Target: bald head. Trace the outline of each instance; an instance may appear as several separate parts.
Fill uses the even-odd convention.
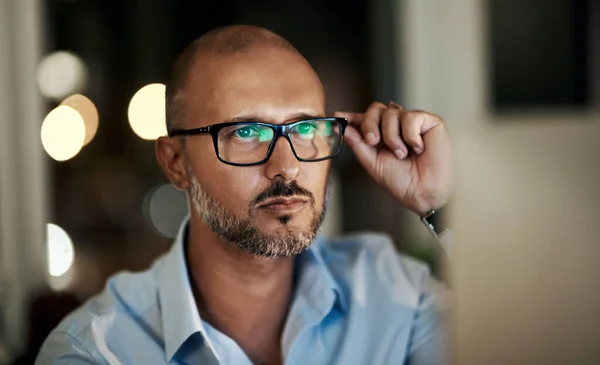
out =
[[[170,132],[175,129],[183,128],[184,112],[184,104],[186,83],[194,66],[203,58],[216,57],[224,57],[241,54],[260,46],[276,48],[300,55],[293,45],[282,37],[266,29],[260,27],[247,25],[235,25],[215,29],[203,35],[187,46],[177,58],[166,86],[166,116],[167,130]]]

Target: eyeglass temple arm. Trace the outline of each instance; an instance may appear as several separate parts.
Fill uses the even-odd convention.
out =
[[[210,133],[211,127],[212,126],[208,126],[206,127],[202,127],[193,129],[189,129],[185,130],[186,129],[177,129],[170,132],[169,135],[171,137],[179,135],[192,135],[204,133]]]

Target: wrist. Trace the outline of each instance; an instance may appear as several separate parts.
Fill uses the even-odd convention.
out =
[[[415,213],[421,218],[429,214],[432,210],[439,211],[443,209],[448,204],[451,199],[451,190],[438,190],[434,193],[431,193],[419,195],[416,196],[411,205],[413,205],[409,209]]]

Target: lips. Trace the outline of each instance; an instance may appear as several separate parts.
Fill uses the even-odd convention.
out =
[[[280,197],[276,198],[268,199],[267,200],[259,204],[257,208],[266,210],[272,213],[279,214],[287,214],[296,212],[302,209],[309,201],[308,199],[299,197]]]

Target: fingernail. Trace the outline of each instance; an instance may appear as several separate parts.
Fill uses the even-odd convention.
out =
[[[396,156],[400,159],[403,159],[405,157],[405,153],[403,149],[396,149],[394,152]]]
[[[374,133],[373,132],[369,132],[366,137],[366,142],[370,145],[374,145],[376,142],[376,138]]]
[[[423,148],[422,146],[418,146],[418,147],[413,148],[414,152],[418,155],[419,155],[423,152]]]

